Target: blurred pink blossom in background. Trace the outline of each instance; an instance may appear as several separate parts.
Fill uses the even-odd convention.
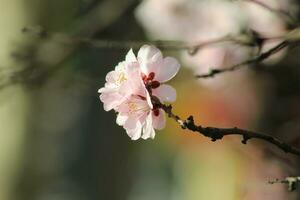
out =
[[[203,42],[208,41],[230,35],[234,36],[250,30],[257,32],[263,37],[277,37],[286,33],[286,23],[283,17],[272,11],[272,9],[280,11],[284,13],[294,12],[292,1],[272,0],[251,1],[206,0],[202,1],[192,0],[167,0],[163,1],[155,0],[145,0],[138,8],[136,12],[137,18],[147,31],[150,37],[154,39],[181,40],[194,45]],[[257,52],[230,42],[219,44],[202,48],[195,56],[183,55],[184,60],[187,66],[191,67],[197,74],[208,72],[210,68],[226,67],[240,62]],[[266,42],[263,46],[264,52],[280,42],[277,38]]]

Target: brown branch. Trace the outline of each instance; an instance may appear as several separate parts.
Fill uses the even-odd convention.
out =
[[[105,49],[122,49],[127,50],[131,48],[136,49],[140,48],[144,43],[152,44],[163,50],[176,51],[186,51],[191,55],[195,54],[202,48],[210,45],[223,43],[225,42],[229,42],[252,47],[261,45],[261,43],[268,40],[281,39],[285,41],[281,43],[269,51],[265,52],[254,58],[224,69],[211,69],[210,73],[196,76],[199,78],[205,78],[212,77],[218,74],[225,72],[233,71],[247,65],[260,62],[290,44],[295,45],[300,41],[300,29],[296,28],[292,31],[284,35],[268,38],[264,38],[250,32],[238,35],[230,35],[219,38],[209,40],[200,42],[197,44],[193,44],[181,41],[127,41],[100,39],[95,39],[88,37],[82,37],[70,36],[61,33],[49,32],[40,27],[26,27],[22,29],[23,33],[40,38],[40,42],[43,43],[43,38],[47,42],[52,41],[56,43],[60,43],[64,46],[69,46],[71,51],[76,47],[83,45],[88,45],[96,48]],[[26,66],[24,69],[18,70],[16,73],[13,69],[9,74],[12,78],[6,80],[0,79],[0,89],[13,84],[22,82],[26,83],[31,81],[30,71],[36,71],[33,67],[28,70]],[[50,66],[43,70],[44,71],[41,75],[47,73],[47,69],[54,72],[59,68],[59,63],[65,59],[64,58],[60,59]],[[34,73],[33,77],[39,78],[39,73]],[[71,55],[72,52],[66,54]],[[27,73],[23,73],[24,70]]]
[[[284,179],[277,179],[270,181],[269,180],[269,184],[275,184],[277,183],[288,184],[288,190],[290,191],[294,191],[297,187],[298,182],[300,182],[300,177],[287,177]]]
[[[122,41],[116,40],[98,39],[79,37],[71,37],[64,34],[56,33],[49,32],[40,27],[26,27],[22,29],[22,33],[28,33],[39,37],[44,39],[47,38],[51,39],[55,42],[63,43],[65,45],[75,46],[78,45],[88,45],[95,48],[104,49],[122,49],[126,50],[131,48],[135,49],[139,49],[143,44],[148,43],[154,45],[159,48],[163,50],[174,51],[180,51],[185,50],[191,55],[195,55],[200,49],[210,45],[223,43],[227,42],[231,42],[237,44],[250,47],[257,46],[260,48],[260,45],[264,42],[270,40],[279,39],[283,39],[284,41],[267,51],[251,59],[242,62],[227,68],[220,69],[218,68],[212,68],[209,73],[200,75],[196,75],[197,78],[209,78],[213,77],[218,74],[226,72],[234,71],[242,67],[261,62],[282,49],[286,47],[290,44],[300,40],[299,30],[297,28],[290,32],[285,35],[278,36],[272,37],[261,37],[255,34],[247,33],[249,34],[232,35],[228,35],[223,37],[200,42],[197,44],[192,45],[186,42],[182,41],[170,41],[166,40],[148,41]],[[60,38],[58,42],[54,40]],[[289,34],[291,33],[297,33],[295,34]]]
[[[212,68],[209,73],[204,74],[196,75],[196,78],[211,78],[215,76],[216,75],[237,70],[243,67],[248,67],[251,65],[255,64],[260,63],[281,50],[290,46],[294,47],[299,45],[300,43],[300,28],[294,28],[296,29],[292,30],[285,35],[272,38],[265,38],[257,37],[256,39],[261,45],[264,41],[269,40],[276,39],[280,39],[284,40],[272,48],[266,51],[261,53],[255,57],[244,61],[226,68]]]
[[[251,47],[256,45],[255,37],[254,39],[253,36],[255,35],[249,34],[242,34],[238,35],[229,35],[219,38],[213,39],[206,41],[204,41],[195,45],[191,45],[187,46],[188,53],[191,55],[194,55],[202,48],[210,45],[223,43],[228,42],[229,42],[245,46],[249,46]],[[276,37],[264,38],[264,40],[270,40],[275,39],[283,37],[284,36],[280,36]]]
[[[293,43],[291,43],[285,40],[274,47],[265,52],[264,52],[257,56],[248,60],[246,60],[240,63],[230,66],[231,67],[221,69],[217,68],[212,68],[209,73],[205,74],[196,75],[196,78],[211,78],[218,74],[234,71],[239,69],[243,67],[247,67],[250,65],[262,62],[263,61],[276,53]]]
[[[105,39],[97,39],[86,37],[72,37],[65,34],[46,31],[41,27],[38,26],[34,27],[24,27],[22,30],[23,33],[33,35],[43,39],[47,38],[55,40],[55,36],[59,36],[60,40],[54,42],[60,42],[66,45],[89,45],[96,48],[103,49],[125,49],[127,50],[131,48],[135,49],[139,49],[142,45],[146,44],[150,44],[156,46],[162,50],[177,51],[187,50],[189,54],[193,55],[197,53],[198,50],[202,48],[210,45],[222,43],[227,42],[231,42],[247,46],[253,46],[255,41],[253,40],[252,35],[245,34],[235,35],[228,35],[218,38],[212,39],[194,44],[189,43],[184,41],[160,40],[150,41],[128,41]],[[285,36],[279,36],[277,37],[263,38],[266,40],[277,39]]]
[[[242,138],[241,143],[246,144],[248,140],[253,139],[258,139],[263,140],[275,146],[280,149],[286,153],[290,153],[296,155],[300,157],[300,149],[299,149],[288,144],[270,135],[262,133],[246,130],[235,127],[233,128],[225,128],[207,127],[203,127],[200,125],[196,125],[194,121],[193,116],[188,117],[186,120],[181,119],[179,116],[175,115],[172,111],[172,106],[170,105],[165,105],[159,102],[155,102],[157,106],[158,106],[164,110],[170,118],[174,119],[183,129],[187,129],[200,134],[207,137],[211,138],[212,141],[216,141],[221,139],[225,136],[232,135],[238,135],[242,136]]]

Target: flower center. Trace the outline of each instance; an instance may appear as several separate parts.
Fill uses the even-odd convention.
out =
[[[150,109],[147,104],[142,103],[130,102],[129,104],[128,102],[129,114],[133,114],[138,115],[142,113],[144,113],[150,111]]]
[[[124,72],[121,72],[118,77],[117,81],[115,81],[119,84],[123,84],[122,83],[127,80],[127,78]]]
[[[159,107],[157,106],[157,102],[159,102],[159,99],[155,96],[152,95],[152,89],[155,89],[159,87],[161,82],[154,80],[155,76],[155,74],[154,72],[150,72],[148,76],[142,73],[142,79],[144,83],[147,90],[148,91],[151,98],[151,100],[154,106],[152,110],[155,116],[159,116]]]
[[[131,112],[136,111],[138,107],[137,104],[133,103],[129,103],[128,107],[129,105],[129,108],[130,111],[128,112]]]
[[[144,74],[142,74],[142,78],[145,85],[147,89],[150,94],[152,93],[152,89],[155,89],[159,87],[160,86],[160,82],[155,80],[154,81],[155,74],[154,72],[150,72],[148,76]]]

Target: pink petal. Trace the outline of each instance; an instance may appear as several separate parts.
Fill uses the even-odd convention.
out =
[[[120,89],[119,88],[120,93],[125,94],[123,95],[127,94],[142,95],[140,96],[146,97],[147,90],[146,89],[142,79],[141,78],[140,73],[137,73],[136,70],[129,74],[128,75],[128,80],[121,84]]]
[[[154,138],[155,134],[155,133],[152,123],[152,114],[150,113],[147,117],[145,123],[143,127],[143,131],[141,132],[143,132],[142,137],[143,139]]]
[[[125,61],[128,62],[136,62],[137,60],[135,54],[134,54],[132,49],[130,49],[125,58]]]
[[[126,64],[124,68],[125,70],[125,72],[128,78],[129,77],[135,75],[140,75],[139,63],[135,61],[136,62],[131,62]]]
[[[162,130],[165,126],[166,122],[165,114],[163,110],[161,109],[159,109],[159,115],[157,116],[156,117],[152,111],[152,123],[154,128],[158,130]]]
[[[114,83],[116,80],[118,76],[117,72],[115,71],[110,71],[106,76],[105,80],[106,78],[106,82],[110,83]]]
[[[126,120],[124,124],[124,128],[127,129],[134,129],[138,126],[139,122],[137,118],[132,116],[128,116],[128,118]]]
[[[129,108],[126,100],[123,102],[117,107],[116,106],[116,110],[115,108],[116,112],[118,112],[123,115],[125,115],[129,112]],[[123,123],[122,125],[124,125]]]
[[[158,87],[159,88],[153,89],[152,93],[153,95],[158,97],[161,102],[174,102],[176,99],[176,91],[173,87],[166,84],[163,84]]]
[[[109,111],[113,109],[114,109],[121,104],[124,100],[118,93],[104,93],[100,95],[100,99],[103,103],[104,109],[105,111]]]
[[[138,53],[138,54],[137,58],[138,56],[139,61],[148,62],[152,62],[157,60],[158,59],[162,59],[162,55],[161,51],[157,48],[153,46],[147,45],[143,45],[140,49]]]
[[[171,57],[167,57],[163,59],[163,61],[160,66],[159,71],[159,73],[158,71],[155,77],[155,81],[156,80],[160,82],[165,82],[173,78],[177,73],[180,67],[180,65],[176,59]]]

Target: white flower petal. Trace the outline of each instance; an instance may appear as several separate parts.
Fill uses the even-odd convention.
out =
[[[157,88],[152,90],[152,93],[153,95],[158,97],[161,102],[174,102],[176,99],[176,91],[173,87],[166,84],[163,84],[161,85]]]
[[[160,82],[164,82],[168,81],[174,77],[177,74],[180,67],[180,65],[176,59],[171,57],[166,57],[165,59],[164,57],[162,64],[160,66],[159,71],[155,76],[155,80],[159,81]]]
[[[128,118],[128,116],[124,115],[118,114],[116,119],[116,123],[120,126],[123,126]]]
[[[139,61],[148,62],[152,62],[162,58],[162,54],[160,50],[157,48],[153,46],[147,45],[143,45],[140,49],[138,53],[138,54],[137,58],[138,56]]]
[[[146,136],[145,134],[141,137],[144,139],[150,139],[148,138],[154,139],[155,135],[155,131],[153,127],[151,125],[151,127],[148,131]]]
[[[110,84],[108,84],[106,83],[105,87],[100,88],[98,91],[98,93],[110,93],[117,92],[117,89]]]
[[[152,111],[152,123],[154,128],[158,130],[163,130],[161,129],[165,128],[166,120],[164,111],[161,109],[159,109],[159,115],[157,116],[156,117]],[[153,137],[154,139],[154,136]]]
[[[153,107],[153,106],[149,92],[147,92],[146,95],[146,99],[148,104],[151,110]]]
[[[132,49],[130,49],[125,58],[125,61],[128,62],[136,62],[137,60],[136,56],[134,55],[136,54],[134,54]]]
[[[159,69],[161,61],[162,62],[163,62],[163,58],[162,54],[160,50],[153,46],[147,45],[145,45],[141,47],[138,53],[138,61],[140,64],[141,72],[147,75],[152,72],[157,73]]]
[[[148,76],[151,72],[154,72],[156,75],[158,70],[159,70],[159,66],[156,62],[152,63],[154,62],[140,62],[140,69],[142,73]]]
[[[132,140],[136,140],[140,138],[141,137],[142,127],[140,123],[137,123],[137,126],[133,129],[126,129],[126,131],[128,135]]]
[[[116,66],[114,71],[119,73],[120,71],[124,71],[126,64],[126,62],[122,61],[120,62],[119,62],[117,66]]]
[[[149,113],[146,119],[145,123],[143,127],[142,136],[143,139],[147,139],[153,136],[154,134],[155,136],[155,132],[152,124],[152,115],[153,114]]]
[[[105,87],[101,87],[103,88],[98,89],[98,93],[101,93],[107,89]]]
[[[150,138],[153,139],[155,138],[155,134],[156,134],[153,126],[150,136]]]

